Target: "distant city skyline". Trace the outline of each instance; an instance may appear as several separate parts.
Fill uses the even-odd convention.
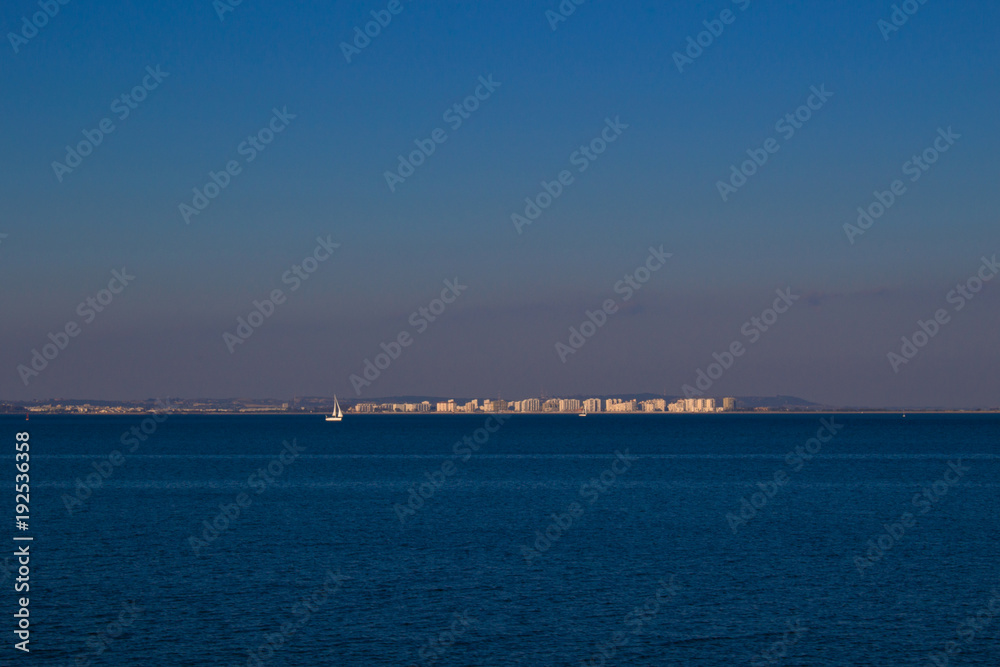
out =
[[[782,412],[870,411],[955,411],[943,406],[890,406],[879,408],[861,405],[823,405],[792,396],[761,396],[685,398],[644,393],[607,396],[532,397],[519,399],[416,396],[383,397],[357,401],[346,399],[338,401],[349,413],[435,413],[466,414],[495,412],[518,413],[653,413]],[[228,398],[195,398],[173,397],[117,401],[113,400],[58,398],[13,402],[0,401],[0,413],[126,414],[135,412],[220,413],[325,413],[334,408],[337,401],[333,396],[323,397],[259,398],[238,397]],[[1000,411],[1000,405],[958,410],[985,411]]]

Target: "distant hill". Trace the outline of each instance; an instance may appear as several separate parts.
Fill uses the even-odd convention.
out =
[[[755,396],[745,397],[737,397],[737,404],[747,408],[767,407],[772,408],[812,408],[825,407],[820,404],[796,397],[779,395],[771,397],[759,397]]]

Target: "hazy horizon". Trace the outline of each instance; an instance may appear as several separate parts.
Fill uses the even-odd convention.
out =
[[[119,398],[74,396],[63,396],[16,400],[0,398],[0,402],[11,404],[62,401],[95,401],[113,403],[160,401],[270,401],[319,400],[332,401],[336,396],[343,404],[409,402],[403,399],[439,401],[453,399],[457,402],[492,400],[498,398],[508,401],[516,401],[532,398],[565,398],[572,399],[595,398],[603,400],[609,398],[625,398],[646,399],[652,397],[673,400],[684,398],[681,394],[659,394],[651,392],[622,392],[613,394],[601,393],[587,394],[571,393],[556,395],[520,395],[512,396],[407,394],[358,398],[347,396],[323,395],[269,396],[166,396]],[[739,401],[750,399],[756,401],[769,401],[776,404],[771,407],[791,407],[805,411],[842,410],[849,412],[871,410],[904,411],[1000,411],[1000,406],[992,405],[947,406],[935,405],[899,405],[873,406],[861,404],[827,404],[811,401],[807,397],[779,394],[775,395],[743,395],[731,396]],[[780,399],[793,399],[806,403],[776,403]],[[722,399],[730,396],[705,394],[706,398]],[[613,414],[652,414],[636,412],[632,413],[608,413]],[[695,413],[677,413],[682,414],[699,414]]]

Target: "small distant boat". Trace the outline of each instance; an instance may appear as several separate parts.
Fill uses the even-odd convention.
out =
[[[339,405],[336,395],[335,396],[335,402],[334,409],[333,413],[325,418],[326,421],[331,422],[329,421],[338,422],[343,419],[343,413]]]
[[[587,412],[585,411],[578,413],[578,416],[583,417],[587,416]]]
[[[26,413],[26,421],[29,421],[30,419],[30,413]]]

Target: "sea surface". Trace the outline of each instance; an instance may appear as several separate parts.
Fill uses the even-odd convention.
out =
[[[318,416],[164,416],[161,423],[141,416],[0,418],[9,480],[13,483],[14,433],[30,432],[30,530],[15,531],[11,491],[7,536],[30,534],[30,658],[14,650],[11,556],[1,555],[3,664],[78,665],[440,665],[1000,665],[1000,416],[985,415],[660,415],[514,415],[501,423],[484,415],[352,416],[335,425]]]

